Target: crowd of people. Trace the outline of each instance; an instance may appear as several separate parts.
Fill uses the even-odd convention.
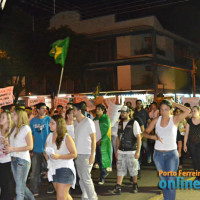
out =
[[[39,103],[34,108],[17,105],[7,106],[1,109],[0,118],[0,200],[22,200],[27,199],[34,200],[39,195],[41,178],[41,172],[47,173],[49,184],[49,188],[48,193],[56,192],[57,200],[71,200],[70,188],[75,186],[78,179],[83,200],[97,200],[98,198],[91,175],[92,167],[100,168],[100,175],[98,184],[103,185],[106,179],[116,162],[117,175],[116,176],[116,184],[110,193],[120,195],[122,181],[128,170],[132,184],[132,192],[137,194],[138,190],[137,180],[142,177],[140,168],[143,163],[149,164],[154,163],[158,172],[159,170],[168,171],[176,171],[183,166],[183,158],[184,152],[190,151],[193,163],[194,170],[200,171],[200,110],[199,106],[182,105],[177,103],[172,100],[163,100],[158,107],[156,102],[151,103],[149,107],[144,108],[142,100],[137,100],[135,109],[129,101],[118,109],[117,120],[113,123],[106,113],[107,107],[103,104],[97,104],[95,112],[91,113],[87,112],[87,106],[85,102],[75,103],[68,103],[65,109],[60,104],[55,108],[49,109],[45,103]],[[164,200],[175,200],[175,189],[169,189],[163,189]],[[160,180],[172,180],[176,177],[160,175]],[[27,187],[27,180],[30,175],[29,187]],[[200,176],[195,179],[200,181]]]

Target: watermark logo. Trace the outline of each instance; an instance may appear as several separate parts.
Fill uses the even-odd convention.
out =
[[[159,187],[162,189],[200,189],[200,182],[199,180],[195,180],[195,181],[185,179],[185,177],[193,177],[200,176],[200,172],[196,170],[197,171],[189,172],[188,172],[181,170],[180,169],[178,173],[174,171],[170,171],[168,172],[160,170],[159,172],[159,176],[162,177],[160,181],[159,182]]]
[[[193,181],[191,180],[184,180],[184,177],[179,177],[175,178],[175,180],[160,180],[159,183],[159,187],[162,189],[200,189],[200,181],[198,180]]]

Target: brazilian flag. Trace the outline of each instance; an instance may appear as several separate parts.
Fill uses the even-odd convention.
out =
[[[62,40],[58,40],[51,45],[52,47],[52,48],[49,53],[50,56],[54,57],[55,61],[56,64],[60,64],[64,69],[64,66],[67,54],[68,51],[70,38],[68,36],[66,39]]]
[[[97,117],[93,120],[99,120],[99,124],[101,133],[101,148],[102,164],[103,168],[111,167],[111,124],[109,116],[105,114],[104,114],[99,118]]]

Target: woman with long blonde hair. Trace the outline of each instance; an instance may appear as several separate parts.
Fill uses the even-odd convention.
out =
[[[33,195],[27,187],[26,184],[28,174],[30,169],[31,163],[29,151],[33,149],[33,142],[31,130],[29,126],[29,124],[27,114],[25,110],[25,107],[21,106],[17,106],[12,114],[12,119],[14,123],[14,125],[9,134],[9,143],[6,144],[5,148],[5,152],[11,154],[11,166],[14,178],[16,185],[16,200],[25,200],[23,199],[35,200],[34,196]]]
[[[11,158],[10,154],[8,154],[4,153],[5,145],[7,143],[8,139],[9,132],[12,126],[12,124],[11,115],[9,110],[7,111],[8,110],[4,111],[0,114],[0,178],[0,187],[1,191],[0,195],[0,199],[5,200],[13,200],[15,196],[14,187],[14,182],[13,175],[11,169]]]
[[[73,140],[69,134],[67,134],[66,127],[65,119],[60,115],[54,115],[51,119],[49,126],[51,130],[54,133],[50,133],[46,140],[45,151],[46,152],[45,156],[47,160],[48,164],[48,179],[53,182],[53,185],[57,193],[57,200],[72,200],[72,198],[69,193],[69,190],[72,185],[73,189],[75,187],[76,175],[73,159],[77,157],[77,153],[75,145]]]

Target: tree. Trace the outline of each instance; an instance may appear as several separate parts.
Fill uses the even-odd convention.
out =
[[[24,88],[22,82],[24,76],[26,77],[26,81],[30,77],[41,77],[41,79],[46,78],[46,80],[52,90],[47,91],[48,94],[52,92],[56,93],[61,70],[60,66],[55,64],[53,59],[49,57],[50,45],[57,40],[66,38],[68,35],[70,38],[70,45],[65,67],[64,75],[75,81],[80,81],[82,74],[82,72],[89,61],[90,57],[90,53],[92,50],[92,41],[85,37],[86,36],[75,33],[67,27],[62,27],[56,30],[55,29],[49,30],[44,26],[36,28],[34,32],[32,30],[32,17],[16,6],[14,6],[9,9],[1,16],[0,23],[6,25],[0,32],[0,40],[4,42],[0,42],[0,50],[6,53],[5,57],[0,59],[0,87],[4,87],[8,85],[14,85],[14,92],[16,97],[15,101],[17,101],[20,93]],[[27,88],[29,84],[26,84],[27,91],[28,91],[34,88]],[[13,83],[13,76],[17,77]]]

